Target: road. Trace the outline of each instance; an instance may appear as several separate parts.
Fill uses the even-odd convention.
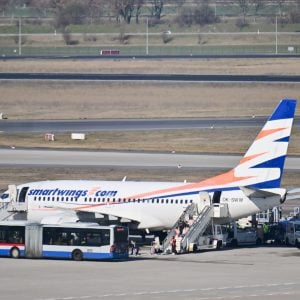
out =
[[[0,149],[0,166],[62,166],[108,166],[129,167],[140,168],[138,167],[159,168],[188,168],[211,169],[229,169],[235,166],[241,158],[239,155],[207,155],[203,154],[199,155],[168,153],[149,153],[127,152],[77,151],[40,150],[8,149]],[[296,157],[288,157],[285,166],[285,170],[300,170],[300,158]]]
[[[1,288],[1,299],[10,300],[20,299],[25,300],[97,300],[101,299],[120,300],[148,300],[157,299],[166,300],[171,299],[224,300],[228,299],[249,300],[271,299],[276,300],[300,300],[300,277],[299,262],[300,250],[295,248],[281,247],[253,247],[215,251],[209,251],[195,254],[150,256],[149,250],[144,249],[141,256],[132,258],[128,261],[112,262],[79,262],[71,261],[18,259],[0,258],[1,270],[0,276]]]
[[[300,83],[300,75],[217,75],[203,74],[199,75],[189,74],[102,74],[96,73],[92,74],[74,73],[0,73],[0,80],[57,80],[62,81],[66,80],[77,81],[161,81],[184,82],[273,82],[278,83],[289,82]]]
[[[0,132],[9,132],[7,133],[22,132],[42,133],[51,132],[88,132],[111,131],[148,130],[169,130],[211,128],[231,128],[262,127],[268,117],[261,117],[239,118],[207,118],[173,119],[109,119],[87,120],[0,120]],[[300,118],[296,117],[294,121],[294,126],[300,126]]]
[[[7,56],[0,58],[5,61],[8,60],[22,60],[26,59],[45,60],[55,60],[59,59],[64,60],[72,60],[76,59],[85,60],[144,60],[162,60],[166,59],[173,60],[171,59],[190,60],[195,60],[218,59],[243,59],[254,58],[265,59],[270,58],[274,59],[287,58],[299,58],[300,54],[292,54],[287,54],[209,54],[203,54],[197,55],[193,54],[185,55],[171,55],[167,54],[163,55],[150,55],[152,54],[144,55],[83,55],[61,56],[50,55],[52,56],[42,55],[43,56],[34,55],[33,56],[27,55],[17,55]],[[3,35],[7,37],[7,34]],[[298,34],[297,32],[293,34]],[[246,32],[243,34],[247,34]]]

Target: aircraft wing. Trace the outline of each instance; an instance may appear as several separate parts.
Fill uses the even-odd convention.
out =
[[[120,212],[112,214],[99,210],[99,206],[96,213],[93,208],[94,207],[85,208],[87,207],[80,207],[75,209],[73,208],[65,208],[53,206],[47,206],[47,208],[55,208],[56,210],[61,212],[65,217],[69,219],[71,217],[77,216],[78,220],[80,218],[79,216],[81,212],[90,213],[94,213],[96,217],[102,218],[100,217],[108,216],[110,220],[111,216],[113,218],[119,219],[117,218],[123,219],[124,222],[128,222],[132,221],[139,222],[138,218],[134,218],[133,216],[128,217],[128,215]]]
[[[116,218],[120,218],[122,222],[133,222],[138,223],[138,228],[140,229],[157,228],[165,228],[164,221],[164,220],[159,219],[152,215],[149,215],[147,211],[143,211],[129,210],[124,211],[122,207],[114,207],[111,213],[110,210],[110,205],[106,205],[104,206],[98,206],[97,209],[97,213],[103,214],[104,215],[111,216]],[[92,206],[81,206],[76,209],[76,211],[86,212],[90,212],[94,213],[96,209]]]

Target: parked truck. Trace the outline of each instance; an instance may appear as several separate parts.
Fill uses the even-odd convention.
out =
[[[221,225],[216,225],[210,224],[206,229],[204,233],[198,237],[199,238],[192,243],[189,243],[187,248],[187,252],[194,252],[202,250],[217,249],[219,249],[226,246],[227,238],[227,233],[223,228]],[[180,244],[179,242],[177,243],[178,247],[177,249],[178,253],[182,253],[183,250],[180,248]]]
[[[288,222],[286,227],[285,240],[286,245],[292,245],[298,247],[300,250],[300,220],[294,220]]]

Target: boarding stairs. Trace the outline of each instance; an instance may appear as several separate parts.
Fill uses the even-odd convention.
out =
[[[195,243],[202,234],[203,234],[210,223],[214,215],[214,206],[212,205],[208,206],[207,204],[202,210],[195,221],[194,222],[190,227],[186,234],[183,236],[180,242],[180,245],[179,250],[177,247],[177,252],[183,253],[185,252],[189,252],[189,247]]]
[[[15,214],[15,212],[11,211],[11,206],[10,202],[2,202],[4,203],[0,203],[0,221],[5,221],[9,219],[10,219],[11,216]]]
[[[197,214],[197,204],[193,203],[191,203],[184,211],[179,218],[172,228],[168,233],[162,244],[162,251],[166,253],[167,252],[171,252],[171,247],[170,243],[173,236],[176,236],[176,230],[179,226],[179,223],[186,218],[184,217],[188,215],[193,215]]]

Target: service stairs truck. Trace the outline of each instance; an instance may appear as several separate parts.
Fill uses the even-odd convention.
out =
[[[189,205],[169,232],[163,243],[163,253],[169,253],[172,251],[171,242],[173,236],[176,240],[176,253],[186,253],[209,249],[218,249],[226,245],[227,233],[222,232],[222,226],[216,223],[220,218],[229,218],[227,204],[213,203],[207,198],[208,201],[201,201],[198,203],[193,203]],[[205,199],[205,197],[210,197],[206,194],[201,196],[201,200]],[[183,228],[180,228],[182,223],[184,223]]]
[[[16,186],[14,185],[10,185],[8,186],[9,192],[9,194],[1,194],[0,197],[0,221],[13,220],[26,220],[27,218],[27,207],[25,201],[25,199],[26,191],[25,194],[23,190],[19,193]]]

